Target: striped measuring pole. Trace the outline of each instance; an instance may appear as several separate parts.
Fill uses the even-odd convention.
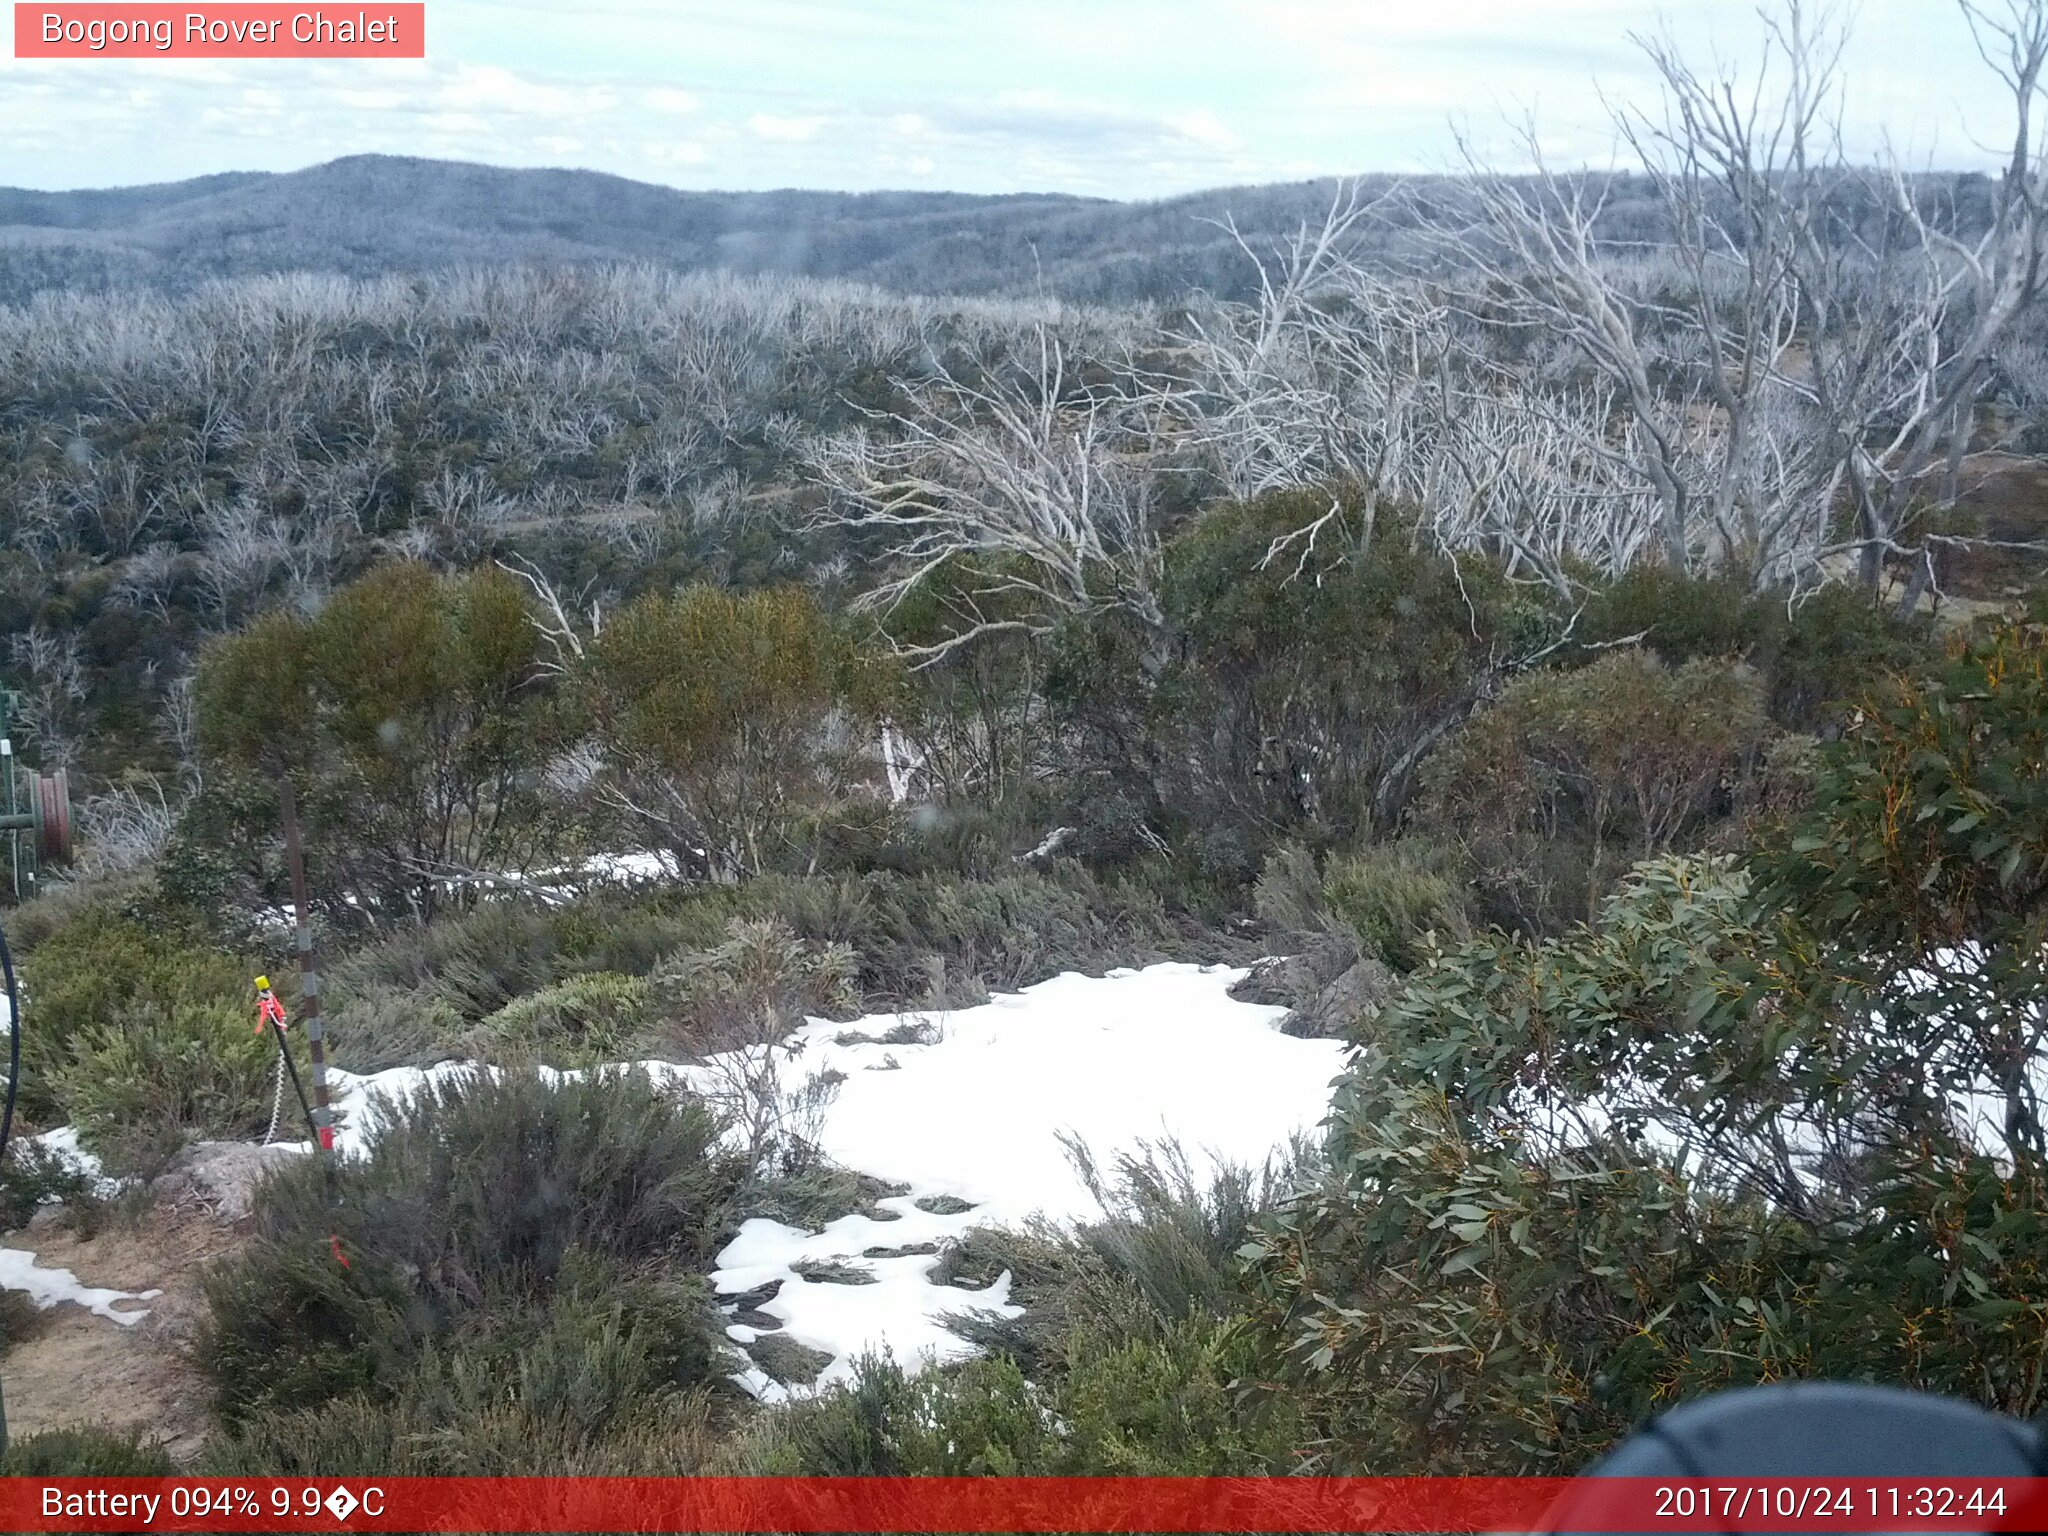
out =
[[[279,778],[280,807],[295,916],[295,940],[301,977],[302,1021],[305,1029],[313,1082],[313,1115],[317,1139],[323,1155],[331,1156],[335,1149],[320,998],[319,976],[314,954],[303,850],[294,789],[288,777]]]

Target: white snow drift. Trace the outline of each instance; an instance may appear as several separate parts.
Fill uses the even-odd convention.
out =
[[[115,1303],[126,1301],[147,1301],[162,1294],[157,1288],[135,1293],[112,1289],[84,1286],[69,1269],[44,1268],[36,1264],[34,1252],[0,1247],[0,1288],[26,1292],[39,1308],[46,1310],[62,1302],[73,1302],[122,1326],[132,1326],[148,1314],[148,1309],[118,1310]]]
[[[1035,1215],[1071,1222],[1097,1213],[1061,1139],[1078,1138],[1100,1162],[1172,1139],[1198,1176],[1223,1163],[1258,1166],[1321,1119],[1344,1054],[1339,1042],[1289,1038],[1275,1027],[1285,1010],[1236,1002],[1227,995],[1244,971],[1188,965],[1161,965],[1094,978],[1072,974],[950,1014],[889,1014],[843,1023],[812,1021],[785,1043],[781,1078],[792,1086],[823,1073],[844,1075],[816,1125],[820,1148],[837,1162],[908,1190],[877,1202],[875,1215],[848,1215],[813,1233],[753,1218],[719,1256],[713,1283],[728,1298],[781,1283],[760,1308],[793,1341],[831,1356],[820,1383],[844,1379],[860,1353],[885,1351],[911,1367],[961,1356],[969,1347],[943,1325],[947,1315],[979,1308],[1014,1316],[1007,1274],[982,1291],[932,1282],[936,1256],[900,1250],[944,1244],[974,1226],[1020,1222]],[[374,1137],[383,1105],[413,1096],[423,1084],[477,1070],[471,1063],[450,1062],[371,1074],[329,1073],[341,1151],[358,1155]],[[706,1067],[637,1062],[661,1080],[712,1086],[720,1076],[716,1061]],[[16,1254],[0,1283],[15,1288],[50,1287],[26,1256]],[[749,1369],[735,1379],[764,1396],[781,1392],[764,1374]],[[882,1044],[879,1037],[914,1025],[929,1043]],[[107,1298],[93,1309],[125,1323],[135,1316],[110,1310],[120,1293],[88,1293]],[[729,1331],[737,1343],[751,1343],[759,1331],[736,1322]],[[859,1270],[865,1285],[825,1276]],[[921,1203],[943,1203],[957,1213],[936,1214]]]

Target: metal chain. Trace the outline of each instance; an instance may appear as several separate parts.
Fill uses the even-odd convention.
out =
[[[269,1145],[275,1137],[280,1119],[285,1075],[285,1060],[280,1051],[275,1065],[273,1105],[268,1127],[260,1145]]]

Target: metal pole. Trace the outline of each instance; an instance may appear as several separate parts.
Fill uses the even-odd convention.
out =
[[[323,1023],[320,1009],[319,978],[314,957],[302,843],[294,790],[288,777],[279,778],[280,807],[295,914],[296,944],[302,985],[301,1005],[311,1063],[314,1097],[312,1114],[321,1153],[331,1155],[335,1148],[327,1078]]]

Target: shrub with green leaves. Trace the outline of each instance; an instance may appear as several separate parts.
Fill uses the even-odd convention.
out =
[[[471,1039],[490,1057],[521,1061],[537,1061],[553,1067],[581,1066],[620,1059],[629,1040],[648,1029],[651,989],[647,979],[606,972],[592,972],[576,975],[514,1000],[484,1021]]]
[[[1762,904],[1779,917],[1781,955],[1752,982],[1780,1008],[1832,1042],[1855,1041],[1854,1074],[1841,1080],[1845,1098],[1882,1084],[1890,1107],[1924,1129],[1945,1127],[1956,1092],[1982,1091],[2000,1103],[1988,1132],[2022,1168],[2048,1174],[2048,1121],[2035,1090],[2048,1006],[2048,630],[2029,624],[1956,641],[1940,666],[1883,680],[1869,692],[1848,732],[1821,750],[1804,812],[1760,839],[1755,862]]]
[[[520,1400],[541,1416],[576,1412],[586,1383],[601,1394],[588,1413],[616,1419],[656,1390],[686,1390],[716,1377],[716,1325],[701,1276],[728,1235],[745,1168],[719,1145],[720,1124],[700,1100],[655,1089],[642,1074],[620,1071],[550,1084],[525,1071],[434,1082],[393,1112],[368,1153],[328,1175],[312,1161],[280,1170],[258,1192],[253,1240],[206,1276],[209,1317],[200,1348],[224,1421],[235,1427],[262,1415],[320,1408],[331,1397],[359,1394],[375,1403],[414,1402],[424,1423],[436,1402],[479,1409],[487,1398]],[[349,1265],[334,1261],[329,1238],[338,1237]]]
[[[97,903],[75,914],[22,959],[19,974],[25,1018],[20,1109],[41,1120],[70,1118],[64,1083],[79,1058],[80,1038],[93,1031],[103,1041],[105,1020],[134,1008],[153,1018],[235,1006],[247,1008],[242,1033],[248,1035],[253,1014],[252,978],[258,968],[217,949],[203,932],[150,911]]]
[[[20,967],[24,1015],[21,1111],[38,1119],[78,1125],[84,1143],[118,1169],[148,1168],[191,1137],[242,1137],[260,1132],[270,1099],[274,1045],[253,1031],[253,976],[263,963],[224,953],[197,926],[145,905],[94,904],[75,912],[25,956]]]
[[[1186,656],[1161,683],[1155,710],[1165,737],[1155,748],[1161,805],[1201,824],[1225,819],[1259,836],[1281,827],[1330,839],[1356,838],[1376,819],[1413,743],[1465,710],[1496,649],[1512,654],[1528,621],[1498,570],[1483,560],[1453,564],[1392,515],[1372,516],[1364,499],[1351,491],[1288,491],[1212,508],[1165,550],[1164,606],[1185,640]],[[1322,535],[1274,550],[1275,541],[1319,523]],[[1113,710],[1131,691],[1112,689],[1094,710]]]
[[[1331,859],[1323,874],[1322,901],[1331,921],[1355,940],[1361,953],[1378,959],[1400,972],[1419,964],[1430,936],[1447,945],[1469,936],[1472,925],[1461,874],[1454,860],[1440,849],[1408,838],[1374,845]]]
[[[851,1014],[857,1007],[858,958],[847,945],[802,940],[780,920],[735,918],[723,942],[710,950],[680,952],[656,968],[649,989],[665,1022],[663,1029],[670,1041],[694,1052],[717,1051],[777,1042],[811,1015]]]
[[[178,1469],[160,1444],[145,1439],[139,1431],[122,1432],[100,1427],[81,1426],[50,1429],[11,1438],[0,1460],[0,1477],[136,1477],[159,1478],[173,1475]]]
[[[1572,633],[1586,645],[1609,645],[1634,637],[1672,667],[1699,660],[1740,658],[1757,672],[1764,702],[1774,720],[1792,730],[1818,732],[1845,718],[1872,677],[1883,672],[1916,669],[1936,654],[1925,620],[1893,621],[1873,594],[1848,583],[1829,584],[1789,602],[1782,593],[1757,591],[1735,579],[1702,579],[1656,564],[1637,566],[1616,580],[1593,587]]]
[[[1230,1323],[1201,1314],[1140,1336],[1081,1324],[1065,1337],[1057,1369],[1042,1379],[1028,1379],[1015,1361],[998,1355],[912,1376],[887,1358],[861,1361],[851,1384],[798,1404],[751,1428],[736,1458],[751,1473],[818,1476],[1243,1476],[1291,1470],[1300,1419],[1283,1405],[1244,1412],[1238,1386],[1256,1361],[1247,1337]]]
[[[1847,734],[1821,751],[1811,796],[1786,824],[1763,831],[1747,857],[1653,861],[1620,885],[1595,924],[1538,945],[1494,933],[1437,958],[1381,1016],[1333,1098],[1326,1178],[1289,1205],[1256,1246],[1261,1327],[1290,1358],[1291,1388],[1327,1402],[1322,1462],[1333,1469],[1518,1472],[1579,1467],[1656,1409],[1697,1392],[1791,1377],[1872,1378],[2032,1417],[2048,1403],[2035,1363],[2048,1347],[2048,1166],[2030,1089],[2041,1047],[2025,1030],[2044,996],[2042,874],[2048,867],[2048,642],[2022,627],[1959,643],[1943,666],[1881,681]]]
[[[68,1158],[38,1142],[17,1138],[11,1142],[4,1160],[0,1160],[0,1230],[12,1231],[26,1225],[37,1209],[47,1203],[77,1201],[92,1194],[95,1181]]]
[[[273,1097],[276,1048],[272,1035],[252,1030],[252,1008],[239,999],[165,1006],[153,1001],[137,1001],[80,1030],[71,1040],[72,1059],[57,1072],[57,1090],[84,1142],[116,1169],[151,1170],[189,1139],[249,1139],[261,1133]]]
[[[1445,742],[1423,766],[1421,795],[1412,815],[1417,829],[1454,840],[1469,858],[1491,916],[1539,933],[1594,916],[1613,880],[1640,858],[1695,847],[1732,811],[1735,784],[1750,772],[1773,731],[1755,677],[1731,662],[1699,659],[1670,668],[1644,652],[1623,649],[1575,671],[1534,673],[1519,680]]]
[[[851,643],[802,589],[788,588],[737,594],[697,585],[677,594],[643,596],[611,615],[590,648],[582,678],[583,696],[605,754],[610,794],[688,870],[734,877],[805,866],[811,859],[802,831],[848,794],[863,770],[864,731],[884,699],[887,671],[880,657]]]
[[[467,899],[469,874],[529,868],[547,849],[560,821],[543,790],[543,770],[566,743],[568,719],[541,663],[539,641],[517,580],[493,565],[451,576],[406,562],[380,568],[341,590],[312,618],[278,610],[212,645],[202,657],[197,692],[200,743],[213,778],[189,812],[191,842],[230,856],[243,877],[239,894],[279,895],[277,778],[289,775],[300,797],[313,892],[333,922],[347,927],[383,911],[421,918]]]

